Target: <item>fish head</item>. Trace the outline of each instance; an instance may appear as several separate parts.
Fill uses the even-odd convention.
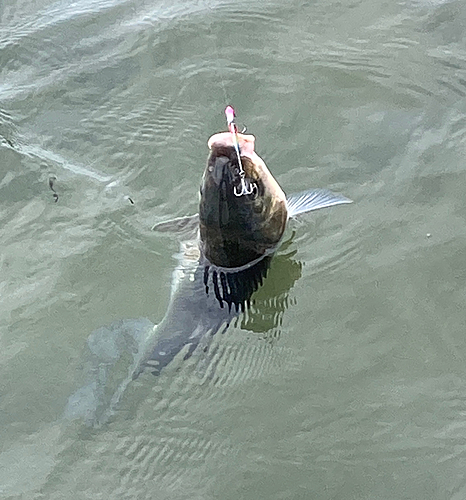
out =
[[[201,245],[204,254],[210,262],[218,266],[230,268],[245,266],[275,249],[281,238],[285,229],[287,218],[286,196],[268,169],[264,162],[254,151],[255,139],[254,135],[237,134],[238,143],[241,161],[240,165],[231,132],[214,134],[208,141],[210,152],[202,181],[199,213]]]

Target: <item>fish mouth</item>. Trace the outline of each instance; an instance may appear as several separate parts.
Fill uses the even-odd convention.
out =
[[[207,175],[212,178],[218,186],[228,184],[233,191],[235,197],[248,196],[252,195],[253,197],[257,195],[257,185],[251,175],[254,170],[253,166],[259,158],[254,150],[255,139],[254,135],[237,134],[239,152],[239,156],[234,144],[232,134],[228,132],[214,134],[208,141],[208,146],[211,151],[208,162],[208,171]]]
[[[250,134],[244,134],[238,133],[237,135],[238,145],[242,156],[250,157],[253,161],[256,154],[254,149],[255,143],[255,136]],[[234,148],[233,135],[229,132],[222,132],[212,135],[208,142],[208,146],[210,150],[216,147],[230,147]]]

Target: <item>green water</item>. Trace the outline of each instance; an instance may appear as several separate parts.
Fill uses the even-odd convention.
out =
[[[466,4],[462,1],[205,1],[67,0],[59,2],[1,0],[0,17],[0,497],[12,499],[246,499],[364,499],[466,499],[466,261],[465,155],[466,139]],[[173,364],[157,378],[148,373],[129,385],[106,423],[96,428],[65,415],[71,397],[99,372],[89,373],[89,335],[112,322],[138,317],[159,323],[168,305],[178,238],[151,232],[153,223],[195,212],[209,135],[225,129],[223,110],[227,103],[234,105],[240,119],[256,137],[256,148],[287,193],[310,187],[327,187],[352,198],[355,204],[307,214],[288,229],[289,247],[281,250],[258,297],[255,324],[245,321],[214,339],[209,354]],[[104,385],[109,394],[126,376],[132,345],[121,345],[117,361]],[[270,304],[276,290],[287,287],[286,306]],[[81,394],[80,411],[97,403]],[[51,176],[58,201],[49,187]]]

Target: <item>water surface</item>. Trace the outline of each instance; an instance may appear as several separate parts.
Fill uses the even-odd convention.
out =
[[[466,209],[464,205],[466,124],[466,6],[463,1],[229,1],[41,0],[4,0],[0,6],[0,394],[0,497],[12,499],[323,499],[462,499],[466,497],[465,280]],[[209,135],[225,128],[223,109],[230,102],[256,139],[256,148],[287,193],[310,187],[326,187],[351,197],[355,204],[306,215],[290,228],[265,285],[256,298],[256,312],[214,339],[209,354],[172,365],[159,378],[147,373],[129,385],[106,423],[93,427],[85,416],[109,401],[112,391],[124,378],[138,339],[129,332],[114,337],[105,325],[137,318],[141,329],[162,319],[168,303],[178,238],[151,232],[153,223],[195,212]],[[95,372],[92,355],[109,360],[109,372]],[[107,375],[101,395],[86,389],[101,374]],[[74,415],[68,403],[76,393],[78,397]],[[49,188],[51,176],[58,201]]]

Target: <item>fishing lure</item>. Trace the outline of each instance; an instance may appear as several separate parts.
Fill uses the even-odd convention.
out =
[[[235,112],[232,106],[226,106],[225,112],[227,123],[228,129],[232,135],[233,145],[235,149],[237,155],[239,167],[240,182],[241,182],[239,190],[236,185],[234,188],[234,192],[235,196],[239,197],[245,195],[249,195],[253,193],[256,188],[255,183],[247,183],[245,179],[245,173],[243,168],[240,154],[240,150],[238,140],[238,130],[237,126],[235,122]]]

